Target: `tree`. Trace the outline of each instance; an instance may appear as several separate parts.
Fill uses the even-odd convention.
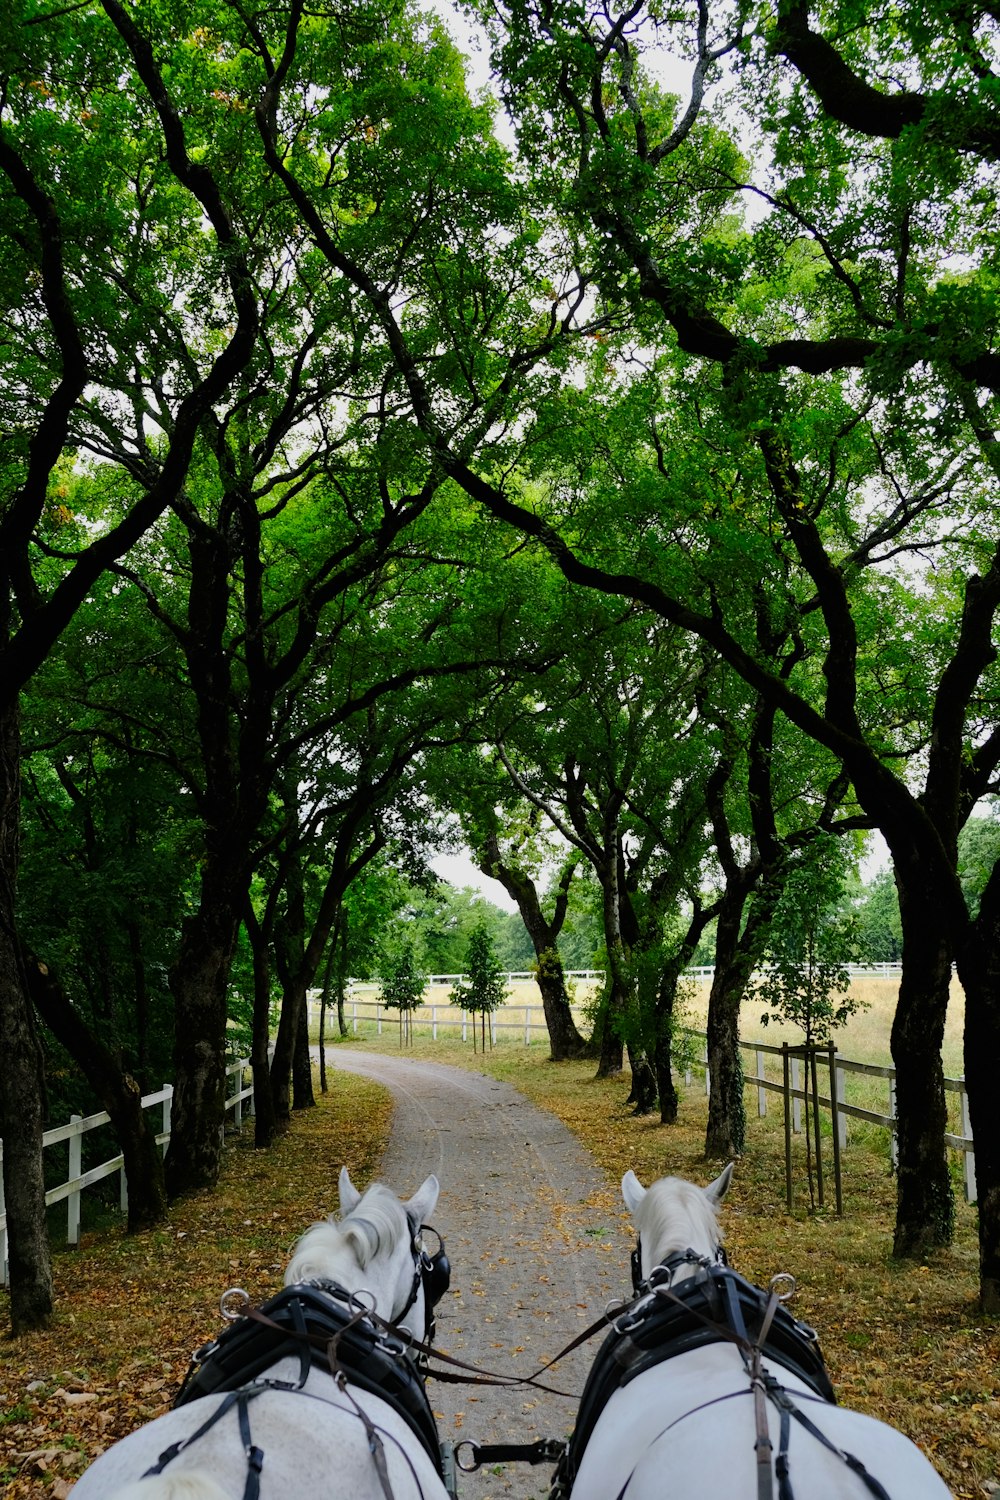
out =
[[[464,976],[450,991],[450,1002],[473,1014],[473,1032],[475,1045],[475,1016],[479,1014],[482,1037],[482,1051],[486,1050],[486,1019],[505,1003],[509,995],[495,951],[493,940],[487,927],[483,923],[474,928],[469,938],[464,965]],[[492,1047],[492,1027],[489,1040]]]
[[[766,1005],[760,1020],[792,1023],[804,1033],[805,1067],[807,1169],[811,1199],[813,1191],[813,1150],[819,1158],[818,1114],[810,1111],[808,1101],[810,1083],[815,1081],[815,1050],[830,1043],[833,1031],[843,1025],[861,1004],[851,996],[849,963],[857,958],[857,926],[855,917],[843,907],[844,864],[843,849],[828,838],[814,840],[786,873],[782,892],[769,926],[766,966],[754,983],[754,997]],[[811,1123],[815,1122],[817,1131],[813,1141]]]
[[[569,895],[580,859],[544,836],[540,809],[516,795],[500,759],[477,748],[460,761],[459,818],[474,856],[483,873],[499,882],[514,902],[530,942],[550,1045],[550,1057],[555,1062],[583,1054],[586,1046],[573,1017],[558,941],[569,907]],[[553,878],[548,902],[544,901],[538,887],[544,869],[559,860],[560,865]],[[454,787],[455,759],[451,757],[449,782]]]
[[[419,971],[416,964],[413,939],[407,936],[393,953],[386,953],[382,966],[382,985],[380,993],[381,1003],[388,1009],[399,1010],[400,1046],[411,1039],[411,1013],[422,1004],[427,976]]]
[[[911,1255],[951,1237],[952,1198],[943,1145],[945,1122],[940,1049],[951,957],[956,956],[967,994],[967,1068],[989,1181],[982,1191],[980,1227],[983,1305],[1000,1306],[999,1142],[994,1142],[984,1063],[1000,1051],[1000,1012],[992,989],[994,929],[984,907],[971,927],[954,870],[958,828],[996,771],[996,736],[976,737],[978,705],[992,694],[990,628],[997,606],[1000,577],[989,521],[977,541],[974,517],[996,474],[993,397],[999,372],[987,291],[995,272],[995,249],[985,235],[977,179],[982,140],[944,132],[940,122],[991,119],[978,77],[976,44],[965,34],[954,75],[942,75],[936,34],[882,17],[863,40],[840,42],[840,62],[867,46],[901,47],[914,74],[928,80],[913,129],[879,131],[862,145],[821,91],[809,129],[801,91],[786,108],[787,76],[727,12],[712,36],[704,9],[696,19],[691,103],[683,117],[637,71],[642,19],[636,11],[603,20],[565,12],[529,13],[518,5],[497,24],[497,53],[525,150],[533,152],[539,180],[551,180],[556,158],[572,176],[576,223],[601,246],[602,285],[619,317],[627,310],[647,340],[658,320],[664,333],[662,375],[678,391],[699,387],[686,444],[709,440],[706,471],[728,511],[716,536],[747,534],[736,498],[763,479],[780,556],[814,594],[796,603],[823,630],[822,683],[784,680],[746,637],[717,589],[684,589],[662,555],[623,566],[600,523],[560,529],[558,508],[547,516],[457,457],[450,469],[484,505],[548,545],[569,579],[633,599],[700,636],[802,730],[841,759],[862,807],[890,843],[901,900],[905,966],[891,1044],[899,1081],[900,1153],[896,1251]],[[876,625],[857,594],[874,598],[879,587],[864,576],[874,560],[965,539],[967,563],[940,572],[929,590],[953,599],[926,664],[935,674],[927,696],[911,694],[909,725],[921,718],[931,754],[920,799],[889,759],[899,754],[885,717],[863,696],[864,630]],[[728,140],[702,118],[706,81],[731,58],[739,60],[744,98],[773,144],[773,183],[762,189]],[[687,456],[659,423],[651,433],[651,459],[677,505]],[[730,192],[752,194],[768,212],[747,234],[726,217]],[[886,496],[876,508],[845,509],[833,494],[860,496],[856,481],[864,470]],[[955,279],[945,265],[956,235],[969,246],[970,271]],[[723,428],[706,421],[706,399],[712,390],[734,441],[715,446]],[[838,514],[848,530],[835,548],[825,528]],[[805,414],[819,392],[821,378],[826,418]],[[633,484],[637,515],[654,515]],[[999,870],[985,904],[1000,903]],[[769,261],[778,277],[751,276]],[[936,449],[925,445],[931,410]],[[826,422],[821,466],[815,440]]]
[[[257,330],[257,305],[227,205],[209,166],[193,164],[177,114],[157,111],[147,95],[123,80],[113,32],[95,11],[82,19],[64,10],[40,22],[32,6],[20,5],[8,19],[0,65],[4,85],[0,127],[0,189],[5,227],[2,290],[6,320],[21,336],[4,344],[5,402],[15,440],[5,455],[0,522],[0,857],[0,1036],[5,1058],[0,1097],[11,1270],[12,1320],[15,1331],[43,1325],[52,1307],[41,1166],[41,1081],[14,913],[18,858],[20,694],[103,572],[148,530],[181,490],[199,423],[248,362]],[[166,435],[160,477],[145,493],[122,496],[116,508],[63,547],[52,537],[51,481],[67,451],[79,442],[102,446],[102,430],[114,393],[123,328],[150,352],[173,317],[174,289],[156,270],[145,278],[116,263],[117,244],[140,245],[156,238],[170,217],[179,250],[175,265],[221,251],[215,292],[229,330],[180,371],[170,355],[161,361]],[[132,154],[158,135],[156,181],[142,182]],[[112,127],[123,111],[130,118],[127,136]],[[122,15],[110,0],[104,8],[115,24]]]

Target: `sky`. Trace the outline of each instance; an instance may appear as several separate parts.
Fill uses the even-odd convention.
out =
[[[467,853],[458,854],[446,854],[438,855],[430,861],[432,869],[442,878],[458,888],[471,887],[481,892],[495,905],[508,912],[518,910],[501,883],[484,875],[473,862]]]

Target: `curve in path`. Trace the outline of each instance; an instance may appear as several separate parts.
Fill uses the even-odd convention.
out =
[[[452,1289],[438,1308],[437,1346],[469,1363],[507,1373],[532,1373],[593,1322],[611,1300],[629,1294],[628,1243],[617,1189],[564,1126],[509,1086],[479,1073],[379,1054],[338,1051],[327,1061],[381,1082],[392,1091],[395,1102],[393,1129],[380,1172],[386,1182],[406,1196],[432,1171],[443,1187],[433,1222],[445,1239],[452,1266]],[[573,1426],[578,1396],[600,1339],[564,1358],[544,1380],[574,1395],[560,1398],[529,1387],[517,1390],[432,1383],[430,1393],[443,1439],[531,1443],[542,1437],[565,1437]],[[460,1500],[530,1500],[547,1495],[552,1468],[514,1464],[459,1477]]]

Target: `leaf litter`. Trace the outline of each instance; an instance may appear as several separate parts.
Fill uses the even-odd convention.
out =
[[[278,1290],[291,1245],[311,1222],[337,1209],[337,1174],[346,1162],[356,1183],[366,1184],[377,1171],[391,1127],[391,1098],[383,1088],[363,1079],[337,1073],[331,1093],[318,1097],[317,1108],[295,1113],[291,1130],[266,1151],[254,1151],[252,1120],[237,1139],[228,1137],[219,1186],[172,1204],[167,1223],[129,1238],[121,1229],[83,1234],[81,1248],[54,1254],[56,1309],[50,1330],[0,1342],[0,1487],[6,1500],[63,1500],[75,1479],[105,1448],[169,1409],[194,1350],[219,1331],[218,1298],[230,1285],[239,1284],[257,1301]],[[9,1298],[0,1290],[0,1320],[9,1327]]]

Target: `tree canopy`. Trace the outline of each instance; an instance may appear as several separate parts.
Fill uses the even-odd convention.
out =
[[[444,22],[410,1],[249,7],[232,0],[90,0],[68,7],[16,0],[0,45],[0,414],[0,1043],[9,1062],[0,1089],[16,1327],[49,1315],[39,1147],[43,1090],[30,998],[75,1047],[125,1125],[131,1080],[171,1049],[176,1095],[166,1186],[172,1194],[211,1183],[218,1171],[220,1087],[237,964],[263,1110],[258,1138],[285,1126],[308,985],[367,951],[356,927],[381,922],[376,870],[429,890],[428,862],[456,817],[478,858],[516,895],[548,993],[554,1057],[574,1049],[555,960],[584,873],[598,891],[609,985],[601,1067],[627,1043],[642,1103],[670,1101],[669,1022],[676,976],[715,923],[710,1150],[739,1149],[740,1081],[732,1059],[741,1000],[786,888],[812,846],[877,826],[892,857],[903,975],[892,1039],[899,1113],[899,1254],[947,1243],[952,1219],[940,1046],[953,962],[967,992],[967,1083],[977,1144],[983,1304],[1000,1307],[1000,1140],[989,1071],[1000,1054],[1000,867],[990,829],[1000,761],[995,626],[1000,597],[996,197],[998,17],[990,7],[686,0],[672,8],[469,4],[490,48],[494,97],[475,97]],[[268,1055],[271,1006],[281,992],[276,1054]],[[420,961],[436,970],[429,924]]]

